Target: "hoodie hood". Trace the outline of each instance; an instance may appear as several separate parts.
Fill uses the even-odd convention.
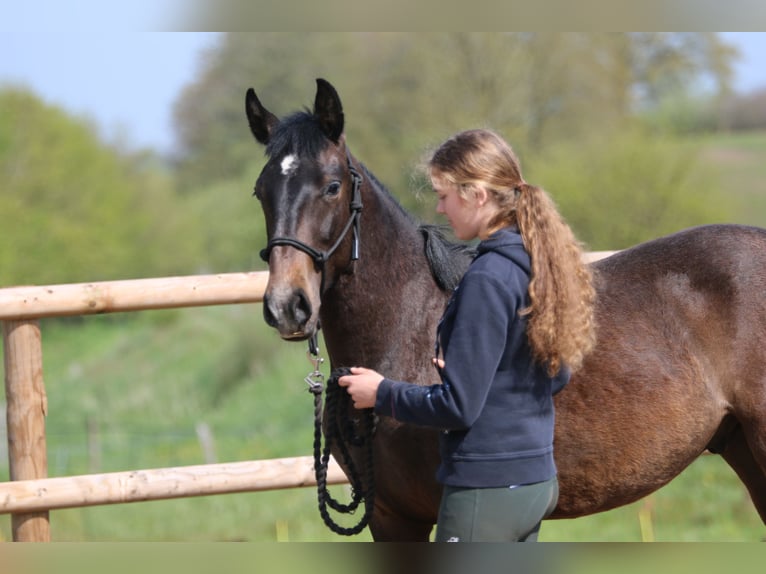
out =
[[[523,241],[517,226],[510,226],[501,229],[495,232],[477,245],[477,258],[488,252],[494,252],[514,262],[520,267],[529,275],[531,272],[531,262],[528,254],[524,246]]]

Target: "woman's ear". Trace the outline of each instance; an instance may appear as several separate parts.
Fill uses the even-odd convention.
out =
[[[486,189],[482,186],[476,186],[473,191],[474,193],[475,204],[479,207],[483,207],[489,200],[489,194]]]

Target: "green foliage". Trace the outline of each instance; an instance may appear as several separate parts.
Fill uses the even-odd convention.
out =
[[[634,32],[629,34],[631,46],[630,62],[636,87],[639,91],[639,102],[644,107],[658,105],[667,96],[676,96],[679,92],[691,94],[694,87],[702,80],[711,80],[716,92],[720,94],[726,93],[730,88],[733,71],[731,64],[736,52],[734,48],[722,42],[715,33]]]
[[[218,181],[240,177],[249,164],[263,157],[262,148],[254,140],[246,121],[244,103],[246,90],[253,86],[266,106],[279,115],[313,103],[313,79],[324,74],[346,76],[334,62],[333,54],[349,54],[354,47],[348,34],[290,33],[228,33],[219,47],[208,54],[199,79],[184,90],[175,106],[175,123],[181,148],[179,156],[179,170],[183,190],[188,191]]]
[[[51,283],[261,268],[256,254],[264,239],[262,218],[249,193],[263,163],[263,151],[248,131],[243,108],[244,91],[252,85],[272,112],[281,115],[312,103],[314,77],[327,77],[337,86],[344,102],[348,141],[353,151],[409,210],[427,220],[434,220],[429,204],[415,197],[423,182],[414,178],[416,164],[424,152],[455,131],[476,125],[494,127],[539,165],[549,162],[537,180],[556,194],[580,181],[617,194],[598,204],[612,205],[611,214],[631,204],[621,192],[640,180],[659,202],[641,207],[636,225],[646,224],[645,238],[666,227],[653,212],[661,203],[664,219],[682,222],[705,219],[654,187],[682,176],[633,174],[627,156],[617,159],[615,149],[629,149],[633,135],[626,127],[636,105],[635,94],[650,94],[657,102],[691,78],[710,73],[725,85],[728,59],[714,36],[705,34],[381,33],[260,33],[226,35],[220,46],[206,54],[200,77],[180,95],[175,112],[181,151],[171,171],[150,154],[131,154],[101,142],[91,125],[43,102],[23,90],[7,89],[0,93],[0,174],[4,180],[0,206],[8,231],[0,253],[0,284]],[[561,186],[562,177],[549,170],[563,158],[562,171],[581,172],[576,163],[603,154],[597,146],[582,152],[580,142],[595,137],[609,140],[604,164],[611,172],[593,180],[576,179]],[[625,244],[639,237],[631,231],[617,232],[602,212],[575,216],[590,242]],[[562,196],[568,211],[585,211],[573,202]],[[699,54],[719,54],[714,65]]]
[[[303,345],[285,343],[261,321],[259,304],[149,312],[131,316],[93,316],[78,322],[43,322],[45,384],[48,398],[47,441],[49,475],[58,476],[201,464],[207,462],[194,428],[204,422],[211,428],[216,459],[225,462],[311,455],[314,404],[302,378],[311,370]],[[350,539],[332,534],[319,517],[314,487],[280,491],[221,495],[51,511],[52,538],[56,541],[277,541],[369,541],[369,531]],[[638,503],[593,516],[545,523],[540,535],[543,541],[642,541],[641,513],[647,514],[655,541],[757,541],[763,537],[763,527],[740,481],[718,456],[700,458],[668,486]],[[10,519],[0,520],[0,539],[10,539]],[[348,501],[347,486],[335,486],[333,496]],[[7,460],[0,457],[0,480],[8,480]]]
[[[185,194],[182,199],[184,214],[188,221],[195,221],[194,240],[197,245],[199,261],[199,270],[203,272],[231,272],[249,270],[266,269],[265,265],[259,258],[259,250],[266,245],[264,220],[258,201],[251,195],[257,174],[251,176],[247,175],[234,180],[222,181],[209,184],[191,194]]]
[[[368,165],[409,209],[420,209],[408,192],[413,167],[422,153],[456,131],[476,126],[494,127],[517,146],[535,150],[562,141],[578,141],[589,133],[615,134],[640,106],[655,105],[679,86],[691,86],[696,78],[713,77],[716,85],[727,86],[731,56],[715,35],[687,33],[445,33],[228,33],[218,47],[209,53],[201,75],[179,98],[174,115],[182,148],[178,171],[186,191],[217,181],[235,179],[263,156],[250,135],[244,115],[244,93],[253,86],[266,107],[279,116],[313,104],[314,78],[325,77],[338,88],[345,110],[348,141],[354,154]]]
[[[718,117],[716,99],[709,96],[690,97],[688,94],[680,93],[675,96],[668,96],[661,103],[642,115],[642,119],[650,126],[658,131],[668,132],[680,135],[685,135],[707,133],[714,133],[719,127],[721,121]]]
[[[184,249],[187,232],[173,202],[172,182],[169,175],[158,168],[150,156],[127,156],[101,143],[90,125],[42,102],[32,94],[19,90],[0,90],[0,178],[3,182],[0,207],[4,222],[4,240],[0,246],[0,285],[88,281],[189,271],[194,257]]]
[[[620,249],[691,226],[715,222],[730,222],[734,214],[729,201],[721,191],[712,166],[698,161],[699,146],[693,142],[636,128],[624,131],[619,137],[607,138],[595,137],[575,144],[569,143],[552,146],[526,163],[526,178],[532,182],[539,182],[552,196],[580,239],[592,250],[609,250]]]

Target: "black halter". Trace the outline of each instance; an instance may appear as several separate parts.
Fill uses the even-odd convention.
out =
[[[363,179],[359,172],[352,165],[350,154],[347,148],[346,152],[349,172],[352,180],[352,193],[350,205],[350,216],[340,235],[333,245],[327,251],[320,251],[297,239],[286,237],[276,237],[271,239],[265,248],[260,251],[260,257],[268,263],[272,247],[283,245],[291,246],[309,255],[322,275],[320,293],[324,290],[325,274],[325,264],[338,248],[350,229],[353,229],[353,240],[351,262],[359,259],[360,231],[360,217],[362,206],[361,193],[360,189]]]

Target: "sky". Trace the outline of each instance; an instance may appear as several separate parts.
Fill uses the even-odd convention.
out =
[[[133,149],[151,147],[163,153],[171,153],[174,144],[172,109],[183,88],[194,80],[199,68],[203,52],[217,41],[219,34],[211,33],[104,31],[85,30],[74,34],[65,25],[66,33],[59,31],[18,32],[13,30],[0,32],[0,86],[11,84],[28,87],[47,103],[63,107],[75,115],[91,119],[107,141],[118,141]]]
[[[200,68],[204,52],[220,40],[220,34],[208,32],[153,32],[169,4],[153,0],[133,0],[125,5],[95,0],[75,0],[45,3],[45,10],[41,10],[39,1],[0,0],[0,87],[10,84],[26,86],[48,103],[63,107],[71,113],[92,120],[107,141],[116,141],[132,149],[150,147],[164,154],[172,153],[174,144],[172,109],[183,88],[194,80]],[[726,32],[723,36],[742,50],[742,60],[736,64],[735,89],[743,93],[766,85],[766,32]],[[105,30],[104,21],[116,24]]]
[[[742,53],[742,58],[735,66],[735,89],[743,93],[766,87],[766,32],[721,32],[722,37],[739,48]]]

